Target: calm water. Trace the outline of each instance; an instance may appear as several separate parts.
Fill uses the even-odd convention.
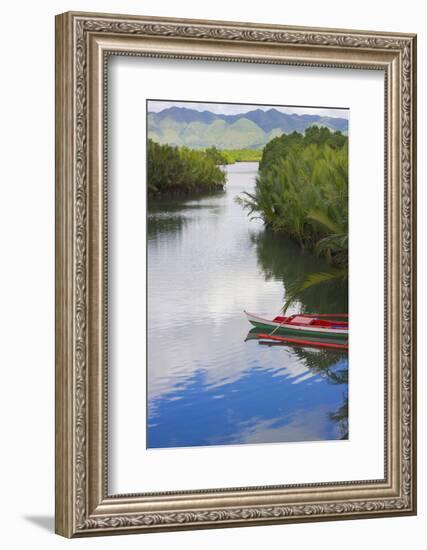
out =
[[[251,221],[234,199],[241,191],[253,191],[258,163],[238,163],[227,168],[228,176],[226,191],[190,200],[178,199],[150,202],[148,220],[148,442],[150,448],[324,440],[347,438],[348,429],[348,357],[342,352],[276,345],[262,345],[256,340],[245,340],[251,327],[244,316],[243,310],[270,315],[277,314],[286,294],[286,286],[308,272],[326,269],[328,265],[311,253],[305,252],[287,239],[267,231],[259,220]],[[308,291],[292,311],[323,312],[347,312],[347,293],[345,287]]]

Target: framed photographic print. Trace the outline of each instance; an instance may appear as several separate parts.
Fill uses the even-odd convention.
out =
[[[415,332],[415,189],[416,37],[410,34],[306,28],[69,12],[56,19],[56,532],[67,537],[294,522],[407,515],[416,513]]]

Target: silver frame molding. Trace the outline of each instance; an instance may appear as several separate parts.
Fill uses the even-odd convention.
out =
[[[416,514],[416,219],[415,215],[416,137],[416,35],[409,34],[278,26],[216,21],[204,21],[70,12],[56,16],[56,511],[56,533],[68,537],[171,530],[408,515]],[[310,484],[122,495],[108,495],[107,469],[106,254],[106,141],[107,61],[109,55],[131,55],[218,61],[381,70],[385,76],[385,212],[386,350],[385,373],[385,479],[356,482]]]

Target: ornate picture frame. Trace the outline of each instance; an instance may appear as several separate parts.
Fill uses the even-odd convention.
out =
[[[187,20],[69,12],[56,17],[56,511],[56,532],[66,537],[74,537],[156,531],[411,515],[416,513],[416,195],[416,35],[409,34],[262,25],[246,23]],[[385,181],[386,197],[385,220],[386,246],[385,377],[385,479],[373,480],[189,491],[117,495],[108,494],[107,396],[106,279],[106,113],[107,89],[106,61],[110,55],[159,57],[236,62],[379,70],[385,73]]]

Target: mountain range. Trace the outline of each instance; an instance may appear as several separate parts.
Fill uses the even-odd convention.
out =
[[[302,115],[284,113],[274,108],[267,110],[257,109],[242,113],[229,115],[214,113],[208,110],[200,111],[190,108],[173,106],[156,113],[148,112],[148,137],[159,143],[197,148],[201,148],[214,146],[221,149],[261,148],[270,140],[284,133],[291,133],[295,131],[302,133],[309,127],[314,125],[326,127],[333,131],[340,131],[346,135],[348,131],[348,119],[306,114]]]

